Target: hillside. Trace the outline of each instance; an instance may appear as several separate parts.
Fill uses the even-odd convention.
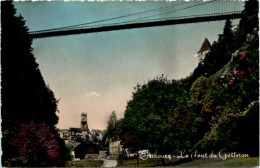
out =
[[[184,79],[178,80],[169,80],[163,75],[155,78],[142,85],[137,84],[133,93],[132,98],[128,103],[124,114],[124,118],[117,123],[121,128],[110,128],[106,133],[106,139],[116,136],[121,137],[124,146],[134,151],[142,149],[148,149],[151,153],[162,154],[175,154],[184,151],[191,153],[196,151],[209,153],[213,152],[217,152],[223,149],[227,152],[232,152],[245,153],[251,156],[258,156],[258,146],[259,102],[258,98],[259,94],[258,86],[259,76],[259,52],[258,48],[259,44],[258,33],[258,0],[245,1],[245,8],[241,19],[237,28],[233,30],[231,21],[227,20],[223,29],[223,34],[219,35],[219,40],[213,43],[210,51],[200,63],[190,76]]]

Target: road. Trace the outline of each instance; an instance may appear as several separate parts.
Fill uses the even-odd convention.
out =
[[[100,167],[116,167],[117,163],[117,161],[115,160],[110,160],[104,159],[104,164]]]

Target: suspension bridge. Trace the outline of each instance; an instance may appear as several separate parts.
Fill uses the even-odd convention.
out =
[[[209,1],[183,2],[174,2],[170,5],[163,7],[158,8],[116,17],[94,21],[80,24],[50,29],[29,32],[29,34],[32,39],[71,35],[93,33],[121,30],[141,28],[172,25],[194,23],[216,21],[231,19],[238,19],[242,17],[242,13],[243,7],[240,2],[234,1],[224,1],[213,0]]]

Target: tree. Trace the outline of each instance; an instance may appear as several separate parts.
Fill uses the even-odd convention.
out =
[[[174,112],[176,107],[180,104],[185,104],[188,99],[188,92],[184,90],[186,87],[186,83],[177,82],[173,80],[174,81],[169,81],[163,76],[162,76],[148,82],[148,83],[141,86],[137,85],[136,89],[132,96],[132,100],[128,102],[123,121],[122,120],[123,127],[123,131],[125,135],[131,135],[135,137],[139,140],[142,144],[135,146],[136,150],[147,149],[151,152],[159,154],[167,154],[183,149],[185,146],[185,141],[183,136],[179,134],[180,129],[186,129],[179,126],[180,122],[173,124],[170,119]],[[178,143],[182,141],[184,143]]]
[[[54,125],[58,123],[58,118],[56,114],[57,108],[57,102],[52,91],[50,89],[45,83],[38,66],[33,55],[31,46],[32,40],[29,36],[28,29],[25,25],[25,22],[21,16],[18,17],[14,16],[15,10],[11,2],[1,2],[2,6],[2,40],[1,38],[2,44],[2,90],[2,114],[5,119],[3,123],[3,128],[9,125],[13,125],[14,119],[8,119],[15,116],[18,122],[30,122],[31,120],[38,121],[43,121],[50,125]]]
[[[113,134],[120,137],[121,139],[124,134],[123,133],[123,128],[121,127],[123,127],[122,123],[122,119],[120,119],[116,121],[114,132]]]
[[[257,127],[259,115],[257,108],[259,105],[258,95],[259,96],[258,84],[259,78],[259,52],[258,48],[259,44],[258,33],[258,2],[254,0],[246,2],[245,9],[238,29],[233,31],[231,21],[227,19],[222,35],[220,35],[218,41],[213,43],[210,51],[189,77],[183,81],[169,81],[165,78],[159,77],[143,85],[137,84],[131,100],[127,102],[127,107],[122,121],[125,145],[134,149],[134,150],[147,149],[158,154],[177,152],[184,149],[191,151],[197,149],[208,152],[213,149],[217,151],[224,148],[243,152],[247,152],[255,156],[258,152],[257,148],[254,149],[253,146],[258,147],[257,141],[258,131]],[[228,72],[219,74],[224,66]],[[250,141],[247,137],[254,139],[254,141]]]
[[[107,123],[107,130],[113,130],[115,127],[117,119],[115,111],[112,111],[112,112]]]
[[[258,47],[259,41],[258,31],[255,31],[248,35],[247,39],[240,48],[232,54],[232,61],[228,65],[230,68],[229,72],[222,76],[216,76],[217,73],[208,78],[202,77],[198,78],[193,84],[191,88],[191,97],[190,104],[192,109],[199,112],[201,120],[208,125],[202,126],[209,129],[196,130],[201,133],[200,136],[201,139],[198,143],[194,144],[194,147],[201,150],[210,152],[210,150],[217,151],[224,148],[231,152],[232,151],[243,153],[247,153],[254,157],[259,155],[258,147],[259,145],[258,136],[259,130],[257,126],[259,123],[259,99],[258,101],[259,91],[258,89],[259,85],[259,51]],[[214,80],[215,77],[221,77],[221,80]]]
[[[111,139],[114,135],[115,137],[115,131],[117,120],[116,114],[115,111],[111,111],[113,112],[111,113],[107,122],[107,127],[105,131],[102,144],[105,146],[108,146],[109,144],[110,137]]]
[[[245,4],[244,9],[242,13],[243,14],[241,19],[239,23],[238,31],[236,33],[236,39],[235,39],[237,48],[238,47],[241,47],[246,40],[247,34],[252,33],[254,30],[255,29],[259,30],[259,20],[258,16],[259,6],[259,1],[257,0],[249,0],[245,2]]]
[[[225,25],[223,31],[223,37],[225,41],[226,45],[228,43],[231,43],[233,40],[233,36],[232,27],[233,27],[230,19],[228,19],[227,21],[226,19]],[[228,50],[230,46],[228,46],[227,48]]]
[[[1,46],[2,80],[1,82],[2,86],[1,91],[2,107],[1,111],[2,117],[2,130],[3,134],[2,139],[2,152],[3,150],[2,161],[3,165],[8,166],[5,164],[20,154],[17,152],[9,152],[14,150],[14,146],[10,145],[10,141],[18,134],[23,124],[34,122],[35,123],[46,123],[50,128],[54,128],[58,121],[58,118],[56,114],[57,110],[57,104],[58,102],[50,88],[46,85],[39,69],[39,67],[32,52],[31,43],[32,45],[32,40],[29,36],[28,29],[25,25],[25,22],[22,16],[15,16],[15,9],[11,1],[1,1],[1,24],[2,28],[1,39]]]
[[[22,160],[23,160],[24,164],[23,165],[35,166],[39,165],[43,166],[47,166],[44,164],[48,164],[48,159],[51,160],[56,160],[60,157],[59,148],[58,138],[55,134],[55,130],[44,123],[37,124],[33,123],[28,123],[30,124],[22,124],[21,129],[16,137],[11,140],[10,143],[13,146],[18,148],[19,155],[18,158]]]
[[[204,61],[203,59],[202,73],[201,75],[208,77],[214,74],[226,64],[230,61],[232,52],[234,52],[233,36],[232,25],[230,20],[226,20],[225,25],[223,30],[223,34],[219,35],[218,41],[213,43],[213,44],[208,54],[206,54]]]

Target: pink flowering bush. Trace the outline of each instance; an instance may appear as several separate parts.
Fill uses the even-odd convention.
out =
[[[56,136],[54,133],[54,129],[49,127],[47,124],[43,123],[34,123],[32,122],[28,124],[22,124],[21,128],[18,134],[15,138],[11,140],[10,144],[17,147],[20,154],[22,156],[29,159],[30,161],[30,157],[34,155],[38,151],[40,151],[46,154],[49,160],[53,160],[58,159],[59,155],[59,144]]]
[[[258,72],[258,53],[250,50],[246,51],[245,49],[244,51],[238,52],[234,58],[234,61],[231,66],[234,70],[234,72],[225,77],[222,82],[223,82],[224,85],[228,84],[229,85],[233,85],[232,87],[240,83],[247,82],[251,80],[249,79],[256,79],[258,75],[257,70]]]
[[[234,80],[233,80],[229,82],[229,85],[233,85],[234,84]]]
[[[243,52],[238,52],[237,55],[238,57],[239,55],[240,59],[246,59],[247,57],[247,51],[241,51]]]
[[[243,78],[246,74],[246,73],[242,71],[243,72],[235,71],[235,73],[236,77]]]

